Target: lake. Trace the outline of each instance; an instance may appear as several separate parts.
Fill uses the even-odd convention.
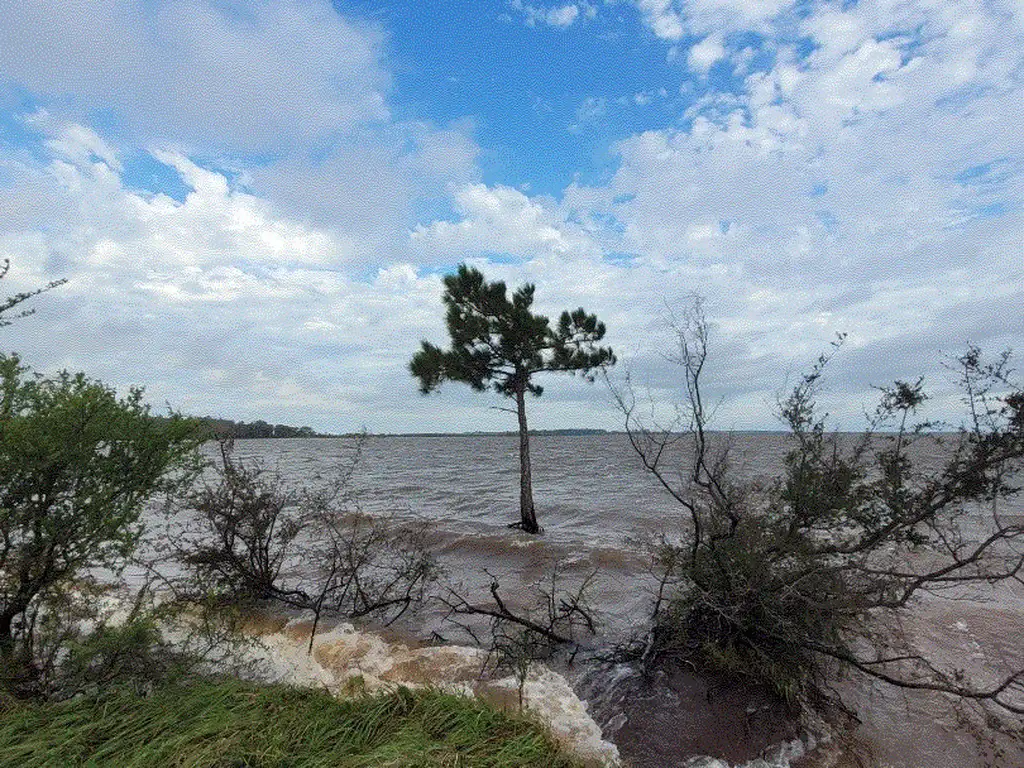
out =
[[[492,573],[513,605],[530,599],[530,585],[547,580],[556,565],[567,586],[596,570],[592,604],[602,622],[595,648],[619,641],[645,626],[652,602],[648,544],[660,536],[677,537],[685,531],[685,513],[643,468],[624,434],[536,435],[531,440],[535,504],[544,535],[535,537],[507,527],[518,519],[518,437],[511,435],[389,436],[354,438],[239,440],[235,455],[277,470],[289,483],[319,485],[350,464],[358,444],[361,453],[350,483],[362,512],[430,523],[429,543],[447,572],[446,578],[472,599],[483,599]],[[944,697],[935,694],[906,692],[854,679],[839,684],[849,700],[856,703],[864,721],[857,734],[877,765],[943,768],[1024,764],[1021,752],[999,759],[987,757]],[[715,723],[694,716],[711,694],[692,680],[643,689],[621,668],[597,673],[585,668],[570,670],[602,725],[611,720],[621,727],[612,737],[637,767],[662,765],[668,757],[678,757],[689,728],[695,745],[708,737],[729,743],[726,733],[714,733]],[[1024,664],[1024,588],[1016,583],[964,601],[930,597],[919,602],[910,627],[922,646],[942,658],[972,660],[986,670]],[[729,440],[736,479],[768,482],[778,474],[790,440],[779,432],[714,435],[716,443]],[[467,642],[453,627],[442,625],[440,608],[422,611],[402,628],[424,638],[436,631],[452,642]],[[923,442],[917,458],[933,466],[942,461],[940,450]],[[669,476],[681,481],[685,467],[685,451],[678,451]],[[751,738],[749,734],[733,739],[737,756]],[[1002,514],[1024,515],[1019,499],[1015,506],[999,510]],[[980,526],[989,510],[981,508],[971,524]],[[616,715],[628,712],[626,727]]]

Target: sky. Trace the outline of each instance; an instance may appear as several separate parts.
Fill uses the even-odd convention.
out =
[[[663,420],[684,393],[670,326],[701,296],[712,334],[704,385],[720,429],[779,429],[774,403],[840,332],[847,340],[831,362],[821,400],[839,428],[857,429],[885,383],[924,375],[930,414],[955,421],[960,407],[947,362],[972,342],[991,352],[1024,345],[1024,7],[1022,0],[534,0],[0,0],[0,258],[12,262],[0,296],[65,278],[68,283],[33,300],[36,314],[0,330],[0,347],[40,371],[81,370],[120,389],[143,384],[155,409],[309,426],[322,431],[418,432],[514,429],[501,397],[451,382],[432,396],[420,396],[407,364],[423,339],[445,345],[442,277],[464,261],[511,286],[536,284],[535,309],[552,317],[581,305],[604,321],[619,362],[609,375],[620,387],[626,374]],[[609,387],[566,375],[548,375],[528,411],[533,428],[622,428]]]

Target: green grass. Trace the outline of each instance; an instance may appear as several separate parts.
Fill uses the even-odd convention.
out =
[[[0,766],[107,766],[149,768],[200,766],[207,768],[353,768],[362,766],[476,768],[507,766],[570,768],[576,764],[558,750],[540,726],[522,717],[501,713],[473,700],[434,691],[397,693],[337,700],[325,692],[279,686],[262,686],[233,681],[207,681],[164,687],[144,698],[124,692],[57,703],[16,705],[0,713]]]

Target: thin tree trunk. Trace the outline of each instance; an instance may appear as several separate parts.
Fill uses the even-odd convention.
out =
[[[525,409],[525,388],[521,386],[516,391],[516,399],[519,430],[520,454],[520,508],[521,518],[519,526],[523,531],[533,534],[539,533],[539,527],[537,523],[532,493],[532,482],[527,423]]]
[[[5,614],[0,616],[0,668],[0,686],[4,682],[7,677],[14,675],[14,653],[13,622],[14,614]]]

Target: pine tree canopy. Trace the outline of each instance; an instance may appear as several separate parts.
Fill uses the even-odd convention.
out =
[[[596,346],[605,334],[605,325],[581,308],[561,314],[557,326],[553,329],[548,317],[531,313],[535,287],[530,283],[517,289],[509,299],[504,281],[486,282],[480,270],[461,264],[456,274],[444,277],[446,319],[452,348],[444,350],[425,341],[410,363],[410,371],[419,379],[421,392],[428,393],[445,381],[459,381],[481,391],[489,387],[506,396],[514,396],[518,387],[539,396],[544,389],[530,380],[533,374],[543,372],[579,372],[592,382],[594,369],[616,363],[611,348]]]

